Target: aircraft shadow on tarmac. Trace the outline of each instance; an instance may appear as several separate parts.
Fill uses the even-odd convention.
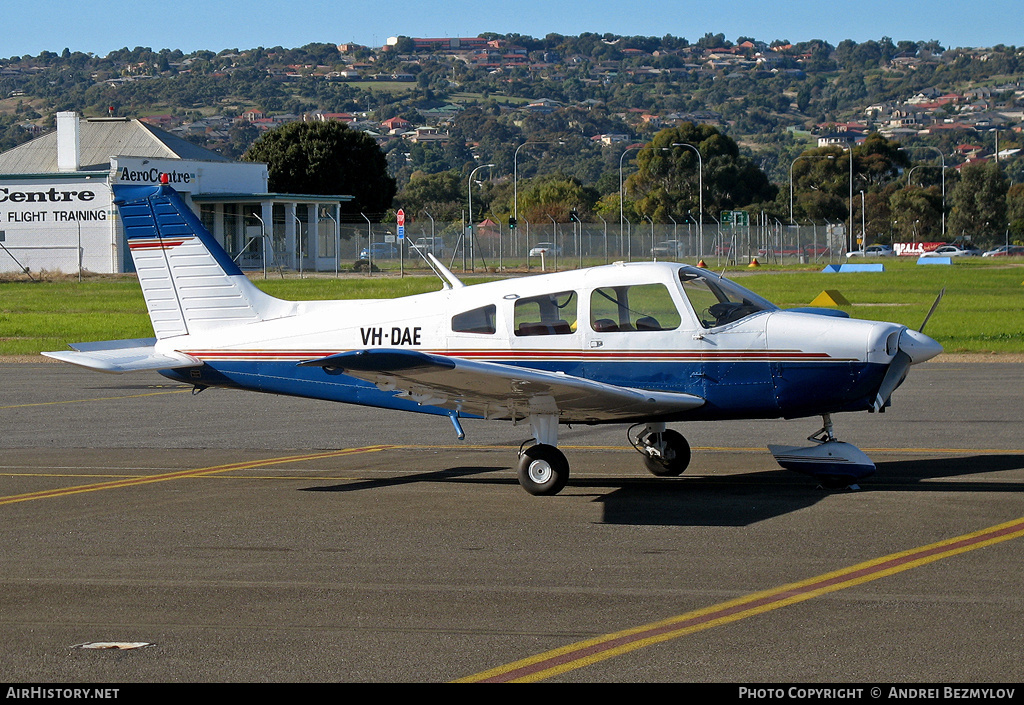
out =
[[[492,483],[503,481],[492,478],[482,479],[476,477],[482,474],[498,472],[509,474],[509,468],[502,466],[474,466],[470,467],[457,467],[434,471],[391,477],[359,481],[338,485],[305,488],[301,491],[320,492],[351,492],[371,490],[425,482],[446,482],[471,480]],[[507,484],[517,484],[514,475],[508,475]]]
[[[878,462],[876,474],[863,481],[859,490],[826,490],[817,485],[814,480],[783,469],[710,476],[693,475],[676,478],[630,477],[593,478],[573,478],[560,497],[536,497],[538,507],[595,490],[593,501],[604,504],[603,523],[610,524],[660,526],[708,526],[737,527],[746,526],[812,506],[822,499],[837,493],[860,492],[1024,492],[1024,483],[994,479],[970,480],[965,477],[978,474],[1024,469],[1024,454],[978,454],[958,457],[921,458]],[[518,485],[508,466],[461,466],[441,470],[304,489],[313,492],[349,492],[373,490],[421,482],[446,482],[508,485],[511,491]]]
[[[744,526],[811,506],[821,499],[837,492],[921,491],[928,492],[1024,492],[1024,482],[964,479],[969,475],[1024,469],[1024,454],[980,454],[970,456],[910,459],[876,463],[877,473],[862,482],[859,490],[825,490],[810,480],[783,470],[764,471],[712,477],[681,478],[667,486],[657,481],[629,482],[598,500],[605,504],[605,523],[617,524],[703,526]]]

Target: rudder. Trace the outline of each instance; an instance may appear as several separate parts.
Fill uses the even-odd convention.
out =
[[[274,317],[282,302],[263,293],[250,282],[174,189],[166,185],[154,187],[114,185],[114,202],[118,207],[127,243],[133,259],[157,339],[200,333],[222,327],[252,323]]]

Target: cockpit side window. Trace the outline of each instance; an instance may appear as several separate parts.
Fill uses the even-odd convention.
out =
[[[776,306],[746,289],[728,280],[681,268],[679,275],[683,289],[693,308],[701,325],[705,328],[711,328],[735,322],[755,313],[768,310],[776,310]]]
[[[677,329],[681,322],[681,318],[668,290],[662,283],[630,285],[595,289],[591,295],[590,307],[591,311],[591,328],[596,332],[648,331],[662,331]]]
[[[555,335],[575,333],[577,326],[577,304],[578,298],[575,291],[567,291],[515,300],[514,309],[514,331],[516,336]]]
[[[455,315],[452,319],[452,332],[463,333],[492,334],[496,333],[496,306],[492,304]]]

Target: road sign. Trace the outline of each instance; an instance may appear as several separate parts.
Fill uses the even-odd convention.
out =
[[[724,225],[740,227],[749,227],[749,213],[742,211],[722,211],[721,218],[721,224]]]
[[[403,225],[399,225],[397,229],[398,231],[398,239],[400,240],[404,240],[405,236],[405,226]]]
[[[397,220],[397,226],[404,226],[405,222],[405,214],[403,209],[399,209],[396,214]]]

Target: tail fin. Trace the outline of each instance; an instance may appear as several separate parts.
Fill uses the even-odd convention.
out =
[[[250,282],[177,193],[170,186],[114,186],[114,198],[119,210],[126,238],[138,275],[157,339],[200,333],[230,325],[246,324],[281,316],[291,305],[263,293]]]

